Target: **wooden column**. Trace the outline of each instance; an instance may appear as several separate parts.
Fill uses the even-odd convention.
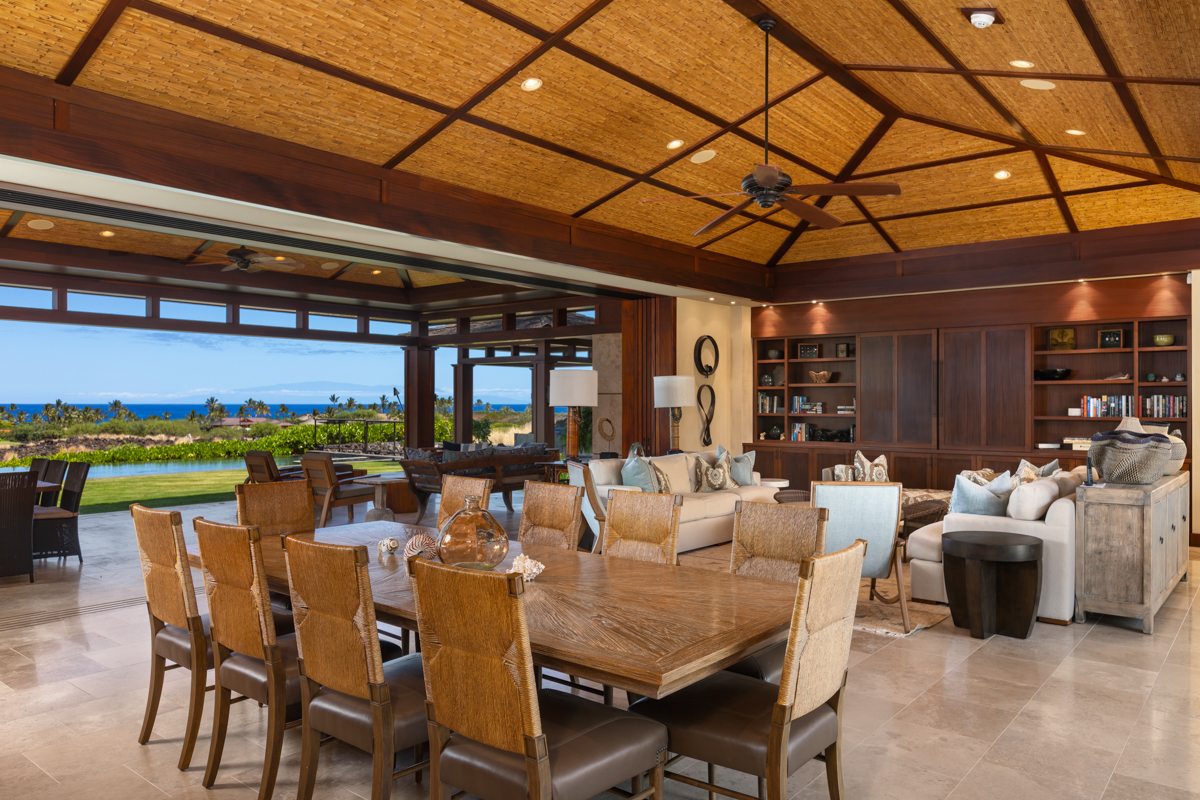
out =
[[[653,404],[653,377],[676,375],[676,299],[664,297],[622,302],[622,453],[634,442],[641,442],[649,454],[665,454],[670,447],[670,423],[667,409],[654,409]]]
[[[549,374],[554,362],[548,358],[548,343],[538,342],[538,355],[532,365],[532,389],[531,393],[532,431],[537,442],[544,442],[552,448],[555,442],[554,433],[554,413],[548,402]]]
[[[456,442],[465,443],[473,441],[473,407],[474,403],[473,376],[474,365],[457,363],[453,365],[454,373],[454,433]],[[468,351],[464,348],[459,348],[459,360],[466,357]]]
[[[434,347],[404,347],[405,361],[404,401],[405,405],[405,444],[409,447],[432,447],[434,443]]]

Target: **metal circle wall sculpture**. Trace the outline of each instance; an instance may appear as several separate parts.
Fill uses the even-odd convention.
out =
[[[696,369],[703,377],[707,378],[713,375],[717,368],[719,361],[719,351],[717,343],[713,337],[706,335],[700,337],[696,342],[694,349],[694,360]],[[703,360],[703,348],[706,342],[712,345],[714,356],[713,362],[711,366],[706,365]]]
[[[716,340],[711,336],[706,335],[698,338],[694,348],[694,360],[696,370],[705,378],[711,377],[715,372],[719,363],[719,350]],[[696,397],[702,423],[701,442],[706,447],[712,445],[711,425],[715,412],[716,399],[713,387],[708,384],[703,384],[698,387]],[[704,363],[703,350],[706,343],[711,343],[713,351],[713,362],[711,366]],[[708,390],[709,404],[705,409],[703,395],[705,390]]]

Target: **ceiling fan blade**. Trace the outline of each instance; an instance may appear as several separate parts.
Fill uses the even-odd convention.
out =
[[[756,166],[754,174],[756,183],[761,187],[765,189],[769,189],[773,188],[778,184],[781,172],[779,167],[766,164],[760,164]]]
[[[732,192],[708,195],[686,196],[676,196],[653,199],[646,199],[638,201],[640,203],[655,203],[687,199],[703,199],[715,197],[733,196],[734,195],[747,196],[747,192]]]
[[[239,268],[237,264],[230,264],[221,270],[223,272],[228,272],[236,270]]]
[[[253,262],[247,267],[245,271],[249,273],[254,273],[258,272],[263,271],[263,266],[257,262]]]
[[[856,183],[852,184],[840,183],[833,183],[829,184],[793,186],[784,191],[790,193],[795,193],[813,196],[900,196],[902,187],[894,183]]]
[[[783,207],[795,215],[823,229],[835,228],[843,224],[842,220],[814,205],[782,195],[778,200]]]
[[[738,205],[728,210],[719,216],[707,223],[692,234],[694,236],[698,236],[711,230],[730,218],[736,215],[754,202],[753,197],[744,201]]]

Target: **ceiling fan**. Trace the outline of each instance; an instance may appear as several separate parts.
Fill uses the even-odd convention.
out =
[[[792,178],[778,167],[769,163],[769,33],[776,23],[773,19],[766,18],[757,22],[765,37],[764,65],[764,161],[741,181],[742,191],[700,196],[659,198],[639,202],[658,202],[728,196],[742,196],[747,198],[696,230],[694,236],[704,234],[740,213],[754,202],[766,210],[777,204],[803,220],[824,229],[830,229],[844,224],[842,220],[817,206],[803,200],[808,197],[861,196],[896,196],[901,194],[900,185],[893,183],[837,183],[806,185],[792,185]],[[762,215],[759,220],[769,215]]]
[[[239,246],[226,252],[223,256],[200,256],[185,263],[189,265],[208,264],[227,264],[221,271],[226,272],[237,270],[252,273],[262,271],[266,263],[277,269],[289,271],[305,266],[299,262],[285,256],[273,256],[259,253],[243,246]]]

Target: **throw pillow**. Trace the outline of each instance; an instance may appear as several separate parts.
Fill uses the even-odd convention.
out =
[[[1057,459],[1041,467],[1038,467],[1023,459],[1019,463],[1016,473],[1014,475],[1016,485],[1020,485],[1028,483],[1043,477],[1048,477],[1059,471],[1059,463]]]
[[[694,476],[689,471],[689,459],[684,453],[655,457],[649,459],[652,465],[658,469],[666,478],[666,485],[671,486],[670,491],[660,481],[660,491],[668,493],[690,493],[694,491],[691,485]]]
[[[1007,516],[1014,519],[1030,521],[1042,518],[1047,512],[1050,506],[1060,495],[1060,489],[1058,484],[1051,476],[1035,480],[1017,487],[1011,494],[1006,511]]]
[[[757,485],[753,475],[756,451],[751,450],[739,456],[731,456],[731,478],[740,486],[746,486]],[[717,447],[717,458],[729,453],[721,446]]]
[[[860,451],[856,451],[854,458],[854,480],[860,482],[888,482],[887,464],[886,455],[881,455],[873,461],[869,461]]]
[[[738,484],[731,478],[731,461],[729,455],[726,453],[717,458],[715,466],[709,466],[704,459],[700,458],[695,459],[696,483],[698,492],[703,493],[737,488]]]
[[[404,450],[404,457],[406,460],[427,461],[434,461],[434,455],[431,451],[418,448],[410,448],[406,447]]]
[[[833,480],[841,482],[850,482],[855,480],[855,472],[854,465],[836,465],[833,469]]]
[[[494,455],[494,451],[489,446],[475,451],[449,451],[443,453],[443,463],[446,467],[446,473],[461,476],[475,476],[494,472],[494,468],[488,467],[466,467],[465,463]]]
[[[625,462],[620,471],[621,483],[627,486],[637,486],[642,492],[651,493],[657,493],[659,489],[648,459],[631,455]]]
[[[979,470],[964,470],[958,474],[966,478],[970,481],[980,486],[985,486],[995,479],[996,474],[993,470],[986,468]]]
[[[949,513],[956,513],[995,516],[1005,516],[1012,491],[1010,474],[1006,471],[986,486],[980,486],[960,475],[956,477],[950,504]]]
[[[651,460],[650,465],[654,475],[655,481],[658,485],[658,493],[673,494],[672,484],[670,479],[660,467]]]

